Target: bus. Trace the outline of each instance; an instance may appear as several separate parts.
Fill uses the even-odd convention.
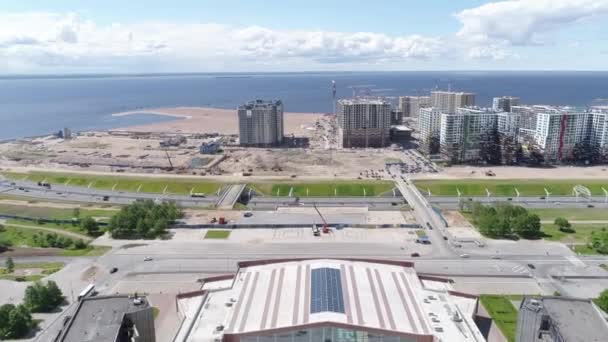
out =
[[[89,284],[86,288],[81,291],[77,298],[79,301],[84,298],[86,297],[93,296],[96,294],[95,289],[95,285],[93,284]]]

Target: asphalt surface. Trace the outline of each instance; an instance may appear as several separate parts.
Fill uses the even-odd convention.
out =
[[[532,208],[586,208],[590,207],[601,208],[608,208],[608,204],[605,197],[595,196],[588,199],[582,198],[577,198],[574,196],[551,196],[547,198],[542,198],[538,196],[506,197],[508,196],[463,196],[462,201],[474,201],[484,203],[507,202]],[[433,204],[445,209],[458,209],[461,198],[454,196],[427,196],[424,197]]]

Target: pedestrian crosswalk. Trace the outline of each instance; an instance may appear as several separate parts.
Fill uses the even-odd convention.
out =
[[[566,256],[565,258],[576,267],[584,267],[587,265],[577,257],[575,256]]]
[[[516,265],[518,266],[513,266],[511,270],[512,270],[513,274],[514,273],[520,274],[529,273],[528,269],[525,266],[521,265]]]

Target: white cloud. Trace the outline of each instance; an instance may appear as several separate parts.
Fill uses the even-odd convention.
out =
[[[466,40],[479,44],[490,42],[500,42],[515,45],[527,45],[542,44],[548,32],[560,29],[569,24],[575,23],[608,13],[608,0],[512,0],[485,4],[475,8],[463,10],[455,15],[463,25],[456,35],[461,39]]]
[[[549,33],[562,27],[608,13],[608,0],[515,0],[490,3],[462,11],[455,15],[462,24],[461,30],[434,37],[418,35],[396,36],[371,32],[344,32],[313,30],[279,30],[256,26],[239,27],[208,23],[193,23],[146,21],[129,24],[115,23],[102,25],[73,13],[0,13],[0,72],[79,70],[111,70],[119,67],[124,71],[188,71],[255,70],[259,66],[272,71],[276,67],[304,70],[340,67],[347,69],[354,66],[404,66],[413,63],[432,66],[433,60],[465,61],[474,59],[507,60],[520,57],[511,51],[514,45],[538,45]]]

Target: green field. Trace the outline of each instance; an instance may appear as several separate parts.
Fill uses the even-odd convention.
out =
[[[543,224],[541,229],[545,236],[543,238],[554,241],[559,241],[565,243],[587,243],[589,240],[593,231],[599,231],[603,228],[608,228],[608,224],[573,224],[572,228],[576,232],[570,233],[560,231],[556,225],[550,224]]]
[[[40,218],[57,219],[64,220],[73,218],[73,208],[60,208],[44,207],[21,205],[8,204],[0,203],[0,214],[4,214],[22,216]],[[107,216],[108,220],[113,214],[117,212],[116,210],[108,210],[92,209],[80,208],[80,216],[81,218],[89,216],[94,217],[98,217],[102,218]]]
[[[230,236],[231,232],[230,230],[208,230],[205,235],[203,239],[226,239]]]
[[[67,231],[87,236],[87,232],[81,228],[78,224],[74,225],[70,224],[54,223],[41,223],[23,220],[9,219],[5,222],[9,225],[21,225],[35,227],[46,228],[50,228]]]
[[[593,195],[604,195],[602,187],[608,190],[608,179],[602,180],[544,180],[540,179],[530,180],[524,180],[519,179],[515,180],[423,180],[415,182],[416,186],[425,196],[430,189],[432,196],[458,196],[458,189],[463,196],[486,196],[486,187],[493,196],[516,196],[515,188],[517,188],[521,196],[545,196],[545,188],[553,195],[571,195],[573,186],[580,184],[588,187]]]
[[[206,181],[200,181],[193,179],[142,177],[91,175],[71,173],[38,172],[20,173],[9,173],[5,172],[1,174],[10,179],[20,180],[26,179],[35,182],[42,181],[54,184],[88,187],[99,189],[136,192],[159,193],[188,194],[192,191],[194,193],[206,193],[208,194],[217,192],[224,184]]]
[[[517,322],[517,311],[507,296],[495,295],[481,295],[480,300],[482,304],[488,312],[495,323],[509,342],[514,342],[515,338]]]
[[[575,208],[545,209],[541,209],[530,208],[528,211],[539,216],[541,220],[549,220],[553,221],[556,217],[562,217],[568,220],[573,221],[607,220],[608,220],[608,210],[597,208]]]
[[[248,185],[258,192],[267,196],[289,196],[290,190],[293,197],[327,197],[342,196],[344,197],[355,196],[359,197],[364,196],[378,196],[389,191],[394,187],[394,183],[389,181],[336,181],[334,182],[327,181],[323,182],[291,183],[254,183]]]

